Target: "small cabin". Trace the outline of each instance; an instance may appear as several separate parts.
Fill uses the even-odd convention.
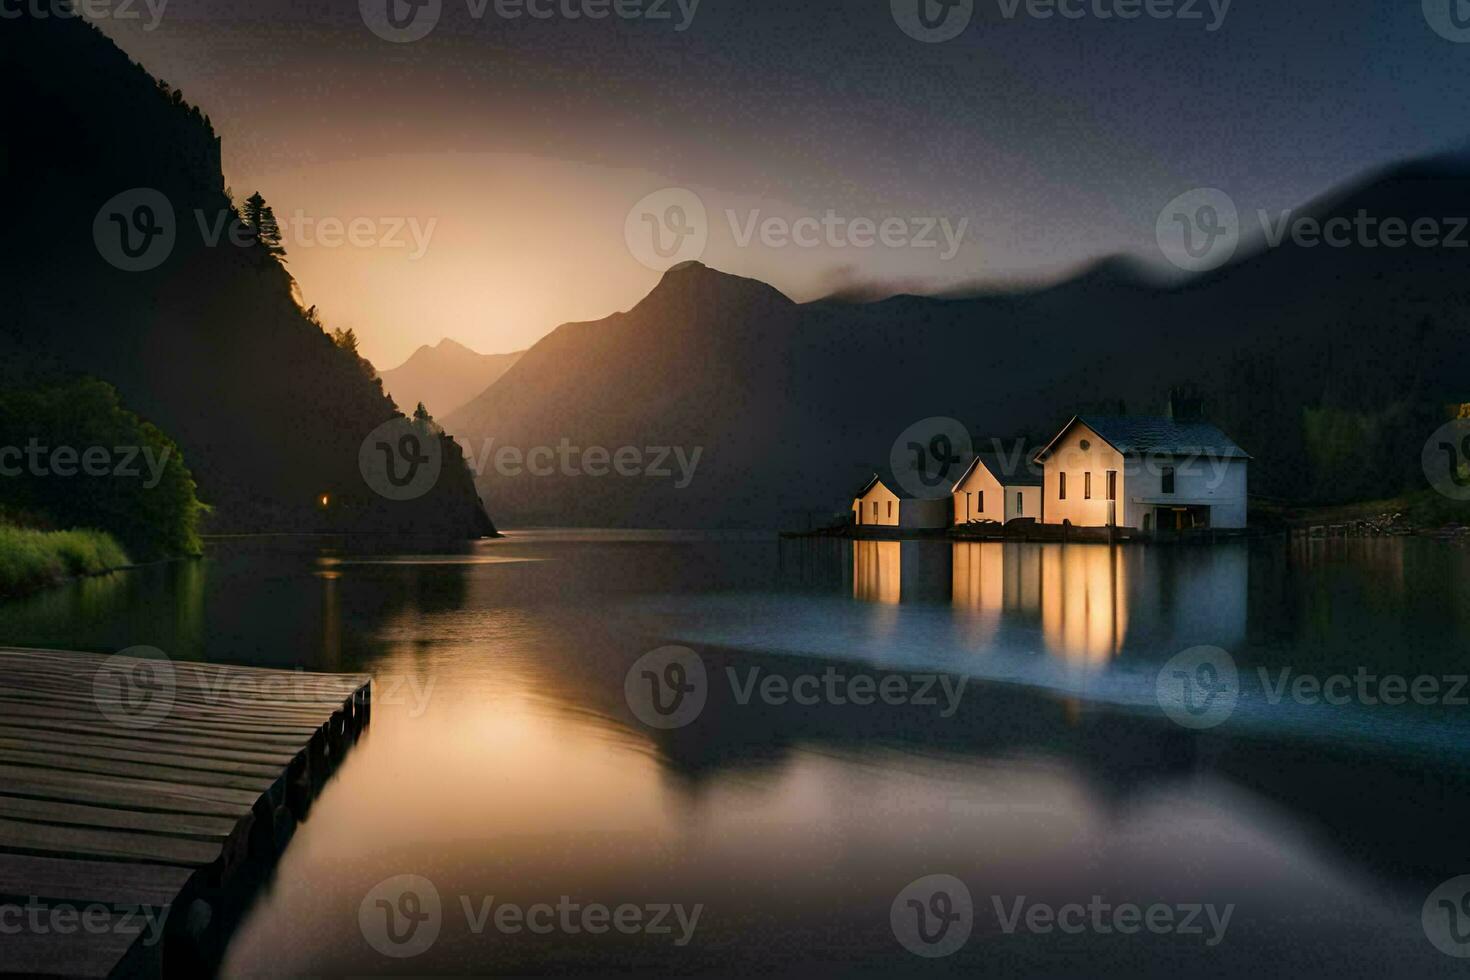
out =
[[[948,496],[935,499],[919,497],[905,490],[900,482],[885,474],[875,473],[854,498],[852,508],[854,522],[857,526],[914,529],[943,529],[949,525],[950,505]]]
[[[1202,419],[1167,416],[1074,416],[1035,459],[1043,466],[1043,523],[1093,527],[1126,527],[1149,533],[1209,528],[1237,529],[1246,527],[1249,455],[1214,425]]]
[[[952,524],[959,525],[980,521],[991,521],[1003,524],[1019,518],[1029,518],[1041,522],[1042,478],[1023,457],[1008,461],[994,454],[979,454],[957,483],[952,494]]]

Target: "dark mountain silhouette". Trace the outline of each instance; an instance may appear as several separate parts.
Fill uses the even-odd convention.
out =
[[[447,416],[467,403],[501,377],[523,355],[523,351],[506,354],[480,354],[446,337],[436,346],[422,345],[403,365],[380,373],[385,390],[401,408],[410,411],[421,402],[436,416]]]
[[[232,245],[226,223],[237,217],[222,179],[219,140],[209,119],[81,19],[24,15],[9,18],[0,34],[0,72],[8,102],[0,164],[7,226],[0,251],[0,373],[6,383],[56,376],[93,375],[116,385],[125,404],[177,440],[199,484],[200,496],[215,507],[211,530],[405,531],[462,538],[494,531],[451,440],[442,477],[431,492],[415,500],[395,504],[369,490],[359,469],[359,450],[368,434],[398,413],[360,359],[338,348],[293,297],[294,282],[265,240]],[[135,272],[116,267],[120,249],[163,240],[150,231],[171,222],[177,239],[154,268]],[[137,188],[161,194],[138,207]],[[121,193],[114,218],[105,206]]]
[[[1251,492],[1306,502],[1374,499],[1424,485],[1419,460],[1423,442],[1446,417],[1445,405],[1470,401],[1470,280],[1464,276],[1470,229],[1455,247],[1309,247],[1286,240],[1273,249],[1249,234],[1233,263],[1180,282],[1161,280],[1130,259],[1107,258],[1052,286],[945,297],[898,296],[865,305],[840,298],[797,306],[769,287],[693,264],[674,269],[637,307],[599,322],[564,325],[532,349],[493,387],[447,420],[448,429],[477,453],[493,438],[495,446],[675,446],[704,449],[694,481],[681,490],[669,478],[513,475],[486,467],[479,483],[487,499],[509,522],[671,526],[789,526],[817,509],[834,510],[889,453],[893,440],[911,423],[935,415],[955,417],[981,433],[1047,437],[1078,409],[1103,405],[1156,415],[1175,386],[1197,388],[1211,417],[1255,457]],[[1296,217],[1432,218],[1448,233],[1456,216],[1470,216],[1470,165],[1453,157],[1390,168],[1300,209]],[[1255,213],[1241,214],[1247,230],[1261,227]]]

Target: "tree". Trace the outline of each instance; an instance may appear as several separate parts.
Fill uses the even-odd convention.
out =
[[[279,259],[283,258],[286,252],[283,246],[279,226],[272,209],[258,190],[245,201],[242,217],[244,223],[258,245],[264,249],[266,253]]]
[[[359,357],[359,343],[354,331],[351,327],[344,330],[340,328],[336,328],[331,331],[331,338],[336,347]],[[316,307],[314,305],[310,310],[315,311]]]

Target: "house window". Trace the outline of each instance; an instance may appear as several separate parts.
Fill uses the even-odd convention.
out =
[[[984,490],[978,492],[978,513],[983,514],[985,510],[984,495]]]
[[[1064,471],[1059,474],[1059,500],[1067,500],[1067,475]]]
[[[1164,494],[1175,494],[1175,469],[1172,467],[1165,467],[1162,471],[1162,481],[1161,492]]]
[[[1084,474],[1084,499],[1088,500],[1092,499],[1092,473],[1089,471]]]
[[[1112,501],[1117,501],[1117,471],[1107,471],[1107,500]]]
[[[887,505],[887,515],[890,520],[893,516],[893,501],[889,501]]]
[[[1016,497],[1016,517],[1023,516],[1024,507],[1023,504],[1023,492],[1017,492]]]
[[[877,500],[872,503],[872,516],[875,524],[879,519],[879,506]]]
[[[969,520],[973,512],[971,507],[973,494],[967,491],[965,495],[966,501],[966,519]]]

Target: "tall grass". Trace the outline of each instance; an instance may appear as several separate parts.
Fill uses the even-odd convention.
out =
[[[38,590],[75,576],[95,574],[131,564],[128,555],[112,536],[103,532],[86,529],[59,531],[41,531],[0,524],[0,596],[14,596]]]

